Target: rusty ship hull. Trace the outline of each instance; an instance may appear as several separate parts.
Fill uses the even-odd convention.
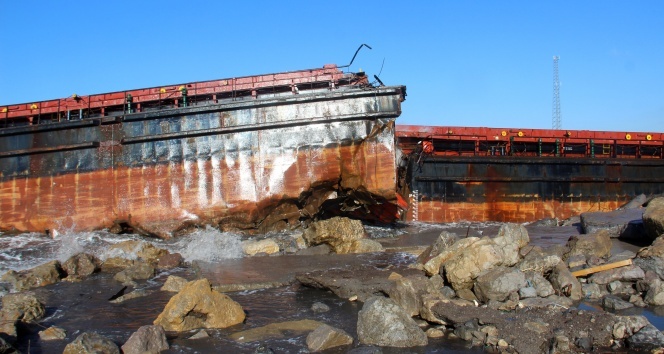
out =
[[[664,193],[664,136],[660,133],[647,133],[490,128],[408,126],[398,125],[396,133],[399,148],[403,151],[399,171],[399,190],[409,197],[409,207],[404,219],[411,221],[434,222],[483,221],[528,222],[546,218],[566,219],[584,212],[614,210],[640,194],[652,195]],[[422,143],[430,145],[430,153],[423,152]]]
[[[369,219],[389,221],[399,217],[395,204],[396,194],[394,120],[400,115],[406,87],[371,87],[362,74],[343,73],[333,65],[322,69],[218,81],[211,84],[200,83],[67,99],[5,107],[5,127],[0,130],[0,229],[17,231],[86,230],[122,227],[167,238],[188,227],[208,224],[225,229],[273,230],[293,227],[324,212],[343,214],[363,213]]]

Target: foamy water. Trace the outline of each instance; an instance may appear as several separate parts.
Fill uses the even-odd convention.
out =
[[[133,234],[113,234],[106,231],[82,232],[63,231],[52,237],[38,233],[28,233],[11,236],[5,235],[0,235],[0,272],[4,273],[8,270],[21,270],[28,269],[52,260],[63,262],[75,254],[82,252],[92,254],[103,260],[109,257],[118,256],[125,258],[132,259],[136,257],[135,253],[112,254],[107,250],[111,245],[130,240],[141,240],[152,244],[157,247],[166,249],[173,253],[180,253],[187,262],[198,261],[214,261],[231,258],[239,258],[243,256],[240,235],[217,230],[208,226],[189,235],[172,240],[152,239]]]

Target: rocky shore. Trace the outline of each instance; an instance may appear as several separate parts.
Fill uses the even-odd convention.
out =
[[[383,348],[425,347],[434,337],[466,341],[470,346],[490,352],[519,353],[567,353],[597,351],[664,352],[664,335],[643,316],[621,314],[626,308],[664,306],[664,198],[647,199],[643,197],[618,210],[604,213],[587,213],[566,223],[578,222],[585,234],[573,236],[565,243],[544,248],[531,244],[528,230],[521,224],[503,224],[495,234],[470,236],[444,231],[406,267],[387,263],[318,269],[300,272],[287,281],[330,291],[347,301],[361,303],[355,334],[314,319],[280,321],[231,333],[228,337],[239,343],[255,343],[250,352],[271,354],[272,350],[262,342],[274,336],[306,336],[306,349],[312,352],[329,350],[342,353],[381,353]],[[111,275],[122,289],[107,300],[113,303],[128,302],[154,294],[139,285],[173,269],[193,267],[180,256],[143,241],[127,241],[110,246],[103,259],[91,254],[76,254],[64,262],[52,261],[25,271],[9,271],[0,278],[6,285],[0,312],[0,353],[15,353],[14,345],[26,334],[26,324],[40,324],[48,306],[37,290],[61,282],[83,282],[99,273]],[[226,292],[259,287],[282,286],[282,282],[255,284],[215,284],[206,278],[191,279],[169,275],[158,291],[172,294],[161,312],[121,343],[84,329],[65,346],[64,353],[136,353],[169,351],[173,337],[186,332],[189,338],[205,338],[210,330],[236,326],[252,316]],[[343,218],[333,218],[312,223],[300,233],[287,236],[254,238],[242,241],[242,250],[247,257],[287,254],[312,255],[385,252],[381,243],[368,237],[361,222]],[[66,341],[67,331],[56,326],[41,326],[39,332],[40,342]],[[615,239],[628,240],[647,245],[636,252],[612,252]],[[323,303],[312,305],[312,312],[335,311]],[[580,308],[580,302],[591,305]]]

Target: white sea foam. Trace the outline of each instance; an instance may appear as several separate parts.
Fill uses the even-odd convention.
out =
[[[178,252],[189,262],[197,260],[202,261],[214,261],[222,259],[235,258],[241,258],[243,254],[240,236],[234,233],[222,232],[209,226],[204,229],[178,239],[167,247],[173,252]]]

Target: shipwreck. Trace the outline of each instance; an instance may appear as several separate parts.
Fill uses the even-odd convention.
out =
[[[265,231],[296,227],[302,222],[327,215],[345,215],[383,222],[395,221],[402,212],[397,202],[394,128],[406,95],[406,86],[373,86],[363,72],[344,72],[334,64],[315,69],[181,84],[18,104],[0,107],[0,229],[8,231],[90,230],[108,228],[114,231],[132,231],[168,238],[190,227],[210,224],[223,230],[252,230]]]

